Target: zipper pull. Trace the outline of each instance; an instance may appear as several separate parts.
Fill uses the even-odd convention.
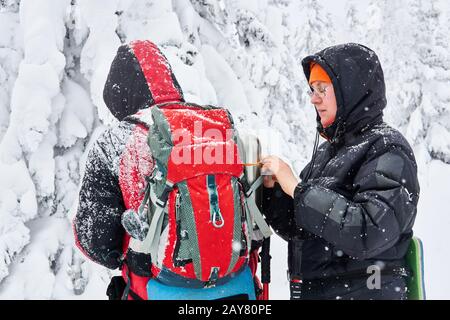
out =
[[[179,213],[181,204],[180,195],[178,191],[177,192],[175,198],[175,215],[176,219],[179,219]]]
[[[214,227],[219,228],[223,227],[224,223],[224,220],[222,215],[221,214],[220,210],[217,208],[213,213],[211,217],[212,221]]]

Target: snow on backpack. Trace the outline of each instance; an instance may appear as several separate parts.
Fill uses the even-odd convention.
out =
[[[224,283],[244,269],[247,264],[254,230],[265,239],[271,235],[271,231],[261,214],[252,196],[253,191],[261,184],[262,176],[250,186],[247,181],[242,160],[245,152],[230,114],[226,109],[209,106],[201,106],[177,102],[159,105],[143,110],[134,116],[149,126],[148,142],[155,165],[153,172],[147,179],[145,195],[138,212],[129,212],[123,216],[122,223],[131,236],[129,248],[136,252],[151,256],[151,268],[152,276],[165,285],[198,288],[212,287]]]

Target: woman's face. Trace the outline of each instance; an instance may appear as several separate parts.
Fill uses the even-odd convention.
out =
[[[311,102],[315,107],[320,117],[322,126],[325,128],[333,124],[336,118],[337,108],[337,104],[335,95],[333,85],[330,83],[320,81],[316,81],[311,84],[312,90],[311,98]]]

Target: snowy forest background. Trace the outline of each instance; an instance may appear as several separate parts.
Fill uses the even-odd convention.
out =
[[[348,0],[342,1],[318,0],[0,0],[0,299],[106,299],[105,291],[111,275],[117,274],[85,259],[74,246],[71,223],[76,207],[78,189],[88,149],[102,131],[114,122],[102,99],[103,86],[112,60],[119,45],[134,39],[150,39],[159,45],[170,61],[188,101],[228,106],[241,127],[281,138],[277,150],[266,148],[265,152],[275,152],[291,161],[297,173],[307,163],[312,151],[315,126],[315,114],[306,94],[307,86],[299,64],[302,58],[327,46],[347,42],[359,42],[375,50],[380,57],[387,81],[388,105],[385,116],[387,122],[400,130],[414,147],[419,166],[421,192],[415,234],[423,239],[425,252],[425,276],[428,299],[450,299],[449,253],[447,236],[450,223],[449,195],[450,190],[450,2],[442,0]],[[289,299],[286,276],[286,245],[277,236],[272,241],[272,275],[271,298]]]

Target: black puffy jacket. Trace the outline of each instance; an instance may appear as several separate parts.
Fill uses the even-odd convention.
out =
[[[291,277],[303,279],[302,298],[334,298],[338,297],[357,298],[401,298],[400,293],[379,291],[371,293],[365,285],[365,279],[371,275],[366,272],[368,267],[375,264],[381,267],[381,281],[384,289],[390,288],[397,275],[403,274],[405,265],[404,258],[411,238],[419,194],[416,162],[410,145],[400,133],[383,122],[382,117],[386,102],[384,76],[378,57],[372,50],[356,43],[329,47],[314,55],[306,57],[302,62],[306,78],[309,79],[311,61],[320,64],[330,76],[335,90],[338,109],[336,119],[332,126],[323,129],[318,115],[318,132],[328,140],[320,145],[300,176],[302,181],[295,190],[293,199],[284,193],[278,185],[273,189],[265,189],[264,210],[269,222],[279,235],[289,242],[288,264]]]

